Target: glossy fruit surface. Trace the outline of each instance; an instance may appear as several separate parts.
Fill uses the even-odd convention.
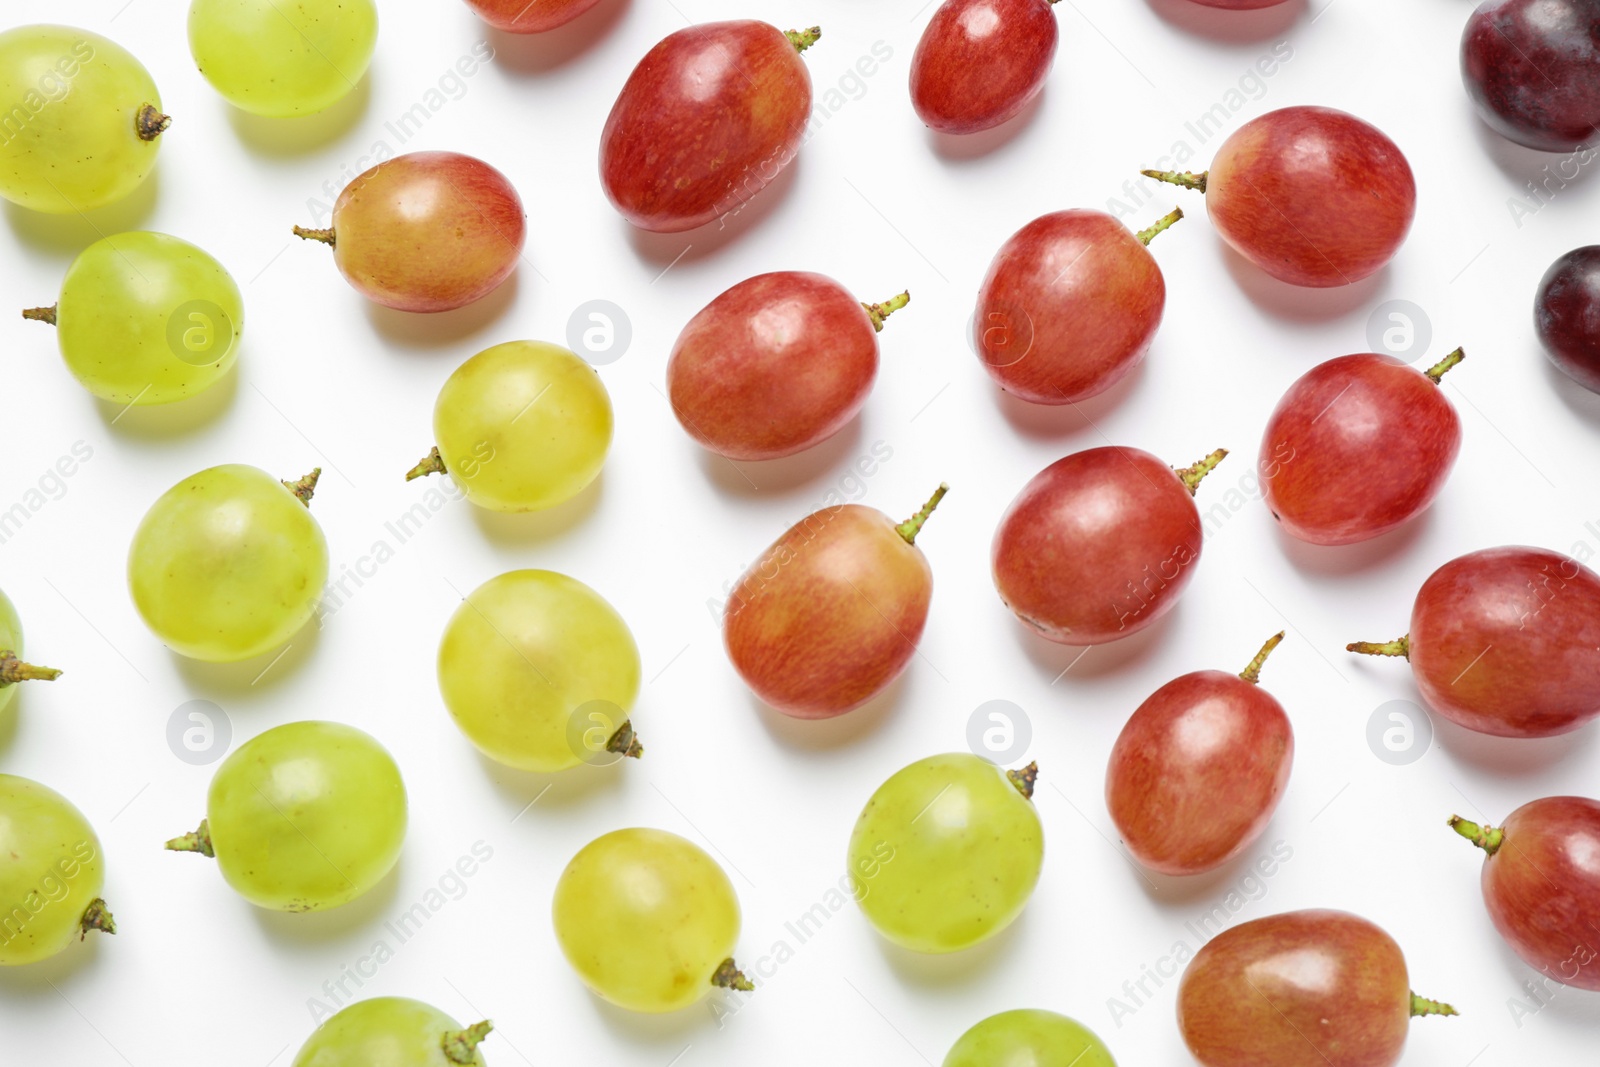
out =
[[[1238,675],[1212,670],[1192,672],[1167,683],[1144,701],[1125,725],[1111,753],[1105,788],[1108,809],[1130,853],[1144,866],[1169,875],[1192,875],[1215,869],[1250,846],[1266,828],[1288,782],[1295,752],[1292,726],[1280,703],[1258,684],[1261,663],[1284,636],[1282,632],[1271,639],[1245,671]]]
[[[493,1027],[487,1021],[465,1029],[454,1018],[428,1004],[407,998],[386,996],[351,1003],[326,1020],[301,1047],[290,1067],[486,1067],[486,1061],[477,1048]]]
[[[272,910],[302,912],[330,909],[355,899],[376,886],[398,861],[407,825],[407,797],[399,770],[389,753],[373,737],[348,725],[304,720],[270,729],[234,750],[219,767],[209,788],[206,819],[197,831],[167,843],[170,850],[198,852],[215,859],[230,887],[255,905]]]
[[[1266,504],[1286,533],[1316,545],[1343,545],[1371,539],[1398,527],[1422,513],[1433,502],[1448,478],[1461,446],[1461,420],[1439,384],[1439,377],[1463,358],[1459,350],[1423,374],[1392,356],[1368,353],[1327,360],[1298,379],[1281,398],[1268,421],[1257,462]]]
[[[1022,622],[1041,636],[1068,645],[1102,644],[1139,632],[1171,609],[1191,579],[1202,548],[1202,525],[1193,499],[1195,486],[1227,453],[1221,449],[1193,467],[1178,472],[1147,452],[1127,447],[1102,447],[1075,453],[1054,463],[1032,479],[1012,502],[995,533],[991,551],[992,574],[1000,597]]]
[[[1594,145],[1600,119],[1600,0],[1489,0],[1479,6],[1467,23],[1461,46],[1461,68],[1467,91],[1483,120],[1499,134],[1527,147],[1554,152],[1568,152]]]
[[[907,666],[922,636],[932,595],[932,570],[914,538],[947,490],[943,485],[918,514],[900,525],[876,509],[850,504],[819,510],[789,529],[743,574],[727,601],[723,622],[725,647],[736,670],[759,698],[787,715],[811,719],[831,718],[855,709],[886,688]]]
[[[269,117],[287,117],[320,112],[352,92],[365,74],[378,38],[378,11],[374,0],[294,0],[193,0],[188,14],[188,40],[195,63],[208,82],[232,105],[251,113]]]
[[[1600,392],[1600,244],[1569,251],[1554,263],[1541,280],[1535,306],[1535,325],[1540,340],[1551,361],[1565,373],[1589,390]]]
[[[602,758],[607,751],[639,754],[626,719],[640,689],[640,654],[626,623],[610,604],[583,583],[550,570],[518,570],[491,579],[472,592],[449,620],[438,653],[438,679],[443,700],[460,729],[486,755],[509,766],[550,773]]]
[[[1115,1061],[1102,1041],[1085,1026],[1068,1017],[1044,1010],[1020,1009],[1000,1013],[984,1019],[963,1034],[946,1055],[941,1067],[1115,1067]]]
[[[207,469],[177,484],[154,503],[137,528],[129,554],[128,573],[133,602],[152,633],[176,653],[210,662],[234,662],[266,653],[289,641],[314,614],[328,575],[328,545],[308,506],[317,472],[293,487],[249,465],[227,465]]]
[[[812,109],[811,79],[799,53],[820,37],[819,29],[785,33],[762,21],[738,20],[695,25],[672,33],[650,50],[631,73],[605,123],[600,146],[601,183],[614,206],[633,226],[660,233],[689,230],[735,211],[772,181],[798,152]]]
[[[433,421],[436,449],[407,475],[408,479],[447,471],[473,504],[496,511],[525,512],[550,508],[577,495],[597,477],[604,464],[613,436],[613,413],[608,392],[592,366],[567,349],[543,342],[516,340],[485,349],[465,362],[447,379],[436,402]]]
[[[1183,215],[1179,210],[1137,236],[1113,216],[1094,210],[1068,210],[1039,217],[1014,234],[997,253],[980,288],[973,324],[973,344],[987,372],[1003,389],[1036,404],[1069,404],[1097,395],[1121,380],[1147,353],[1163,317],[1166,293],[1163,274],[1145,245]]]
[[[944,133],[969,134],[994,127],[1016,116],[1042,89],[1051,69],[1059,35],[1052,0],[944,0],[925,29],[911,60],[910,85],[913,107],[925,125]]]
[[[23,630],[19,615],[4,591],[0,589],[0,713],[4,712],[15,698],[18,685],[26,681],[53,680],[60,675],[60,671],[24,662]]]
[[[91,394],[116,404],[160,405],[190,397],[221,381],[235,362],[244,321],[243,301],[237,286],[225,268],[203,250],[176,237],[153,232],[132,232],[104,238],[83,250],[67,271],[56,307],[25,310],[24,317],[55,324],[61,353],[69,370]]]
[[[1600,992],[1600,802],[1584,797],[1564,796],[1537,799],[1516,809],[1501,827],[1482,827],[1457,817],[1450,820],[1453,828],[1487,852],[1482,871],[1482,893],[1492,921],[1503,938],[1529,966],[1552,979],[1577,988]]]
[[[597,5],[600,0],[465,0],[475,13],[492,27],[509,32],[527,34],[543,32],[567,24]]]
[[[1191,1053],[1204,1067],[1241,1067],[1247,1063],[1278,1067],[1390,1067],[1399,1061],[1413,1015],[1455,1014],[1454,1009],[1412,995],[1405,959],[1398,945],[1381,928],[1355,915],[1332,910],[1308,910],[1274,915],[1229,928],[1204,945],[1188,965],[1179,985],[1177,1013],[1180,1030]]]
[[[1043,829],[1031,799],[1037,767],[1008,772],[974,755],[958,753],[924,758],[896,772],[876,790],[858,817],[849,842],[848,867],[858,904],[877,932],[901,947],[924,953],[948,953],[971,947],[999,933],[1020,915],[1037,885],[1043,858]]]
[[[1409,636],[1387,643],[1357,642],[1349,651],[1407,657],[1420,692],[1431,708],[1469,730],[1506,737],[1545,737],[1576,730],[1600,712],[1600,576],[1570,557],[1540,548],[1509,546],[1477,551],[1450,561],[1429,576],[1414,599]]]
[[[676,341],[667,366],[667,389],[674,413],[688,434],[709,450],[733,459],[762,460],[791,455],[821,442],[843,428],[864,404],[876,377],[879,358],[877,335],[886,317],[909,301],[909,293],[877,305],[862,304],[833,279],[809,272],[775,272],[749,278],[723,293],[691,319]]]
[[[11,108],[0,142],[0,196],[29,209],[55,214],[81,213],[121,200],[139,186],[154,167],[160,134],[170,125],[149,72],[123,47],[97,34],[67,26],[31,25],[0,32],[0,98]]]
[[[52,957],[93,930],[116,933],[115,923],[100,896],[105,881],[104,859],[99,839],[81,812],[65,798],[37,781],[0,773],[0,885],[0,966],[28,964]]]
[[[316,230],[294,227],[296,235],[332,245],[337,266],[356,291],[375,302],[401,311],[431,313],[452,310],[473,303],[499,287],[515,270],[526,239],[524,207],[514,187],[498,170],[473,157],[451,152],[428,151],[408,154],[383,162],[356,177],[336,199],[330,229]]]
[[[595,995],[633,1011],[656,1013],[678,1010],[696,1004],[714,985],[748,990],[752,986],[735,968],[731,957],[740,929],[740,907],[731,881],[708,853],[681,837],[661,830],[637,828],[611,832],[586,845],[567,865],[556,886],[552,911],[557,939],[569,963]]]
[[[1246,123],[1222,144],[1208,172],[1201,175],[1146,171],[1146,175],[1203,191],[1212,222],[1231,247],[1270,275],[1290,284],[1309,287],[1333,287],[1351,284],[1376,273],[1394,257],[1408,234],[1416,211],[1416,184],[1409,164],[1396,144],[1377,128],[1349,114],[1329,108],[1298,106],[1274,111]]]

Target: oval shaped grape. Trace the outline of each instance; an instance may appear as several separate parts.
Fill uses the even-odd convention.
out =
[[[272,728],[235,749],[218,768],[208,792],[206,816],[196,831],[167,842],[167,849],[213,857],[229,886],[251,903],[265,909],[292,912],[327,910],[350,902],[375,887],[399,859],[407,824],[407,794],[397,765],[380,743],[357,728],[331,722],[303,721]]]
[[[1045,1010],[1019,1009],[1000,1013],[986,1018],[965,1032],[951,1048],[942,1063],[942,1067],[1116,1067],[1113,1057],[1102,1041],[1089,1029],[1071,1018]]]
[[[1179,209],[1137,235],[1112,216],[1093,210],[1069,210],[1039,217],[1012,236],[996,255],[981,286],[973,322],[973,346],[988,373],[1002,389],[1032,403],[1057,405],[1073,403],[1102,393],[1124,377],[1147,354],[1162,320],[1166,291],[1163,273],[1146,248],[1149,242],[1183,216]]]
[[[643,751],[626,716],[637,697],[640,683],[640,657],[628,626],[614,608],[588,585],[549,570],[518,570],[490,579],[471,593],[449,620],[437,655],[440,692],[456,724],[483,753],[496,761],[526,770],[553,772],[604,759],[606,754],[638,757]]]
[[[488,24],[503,31],[522,34],[540,33],[565,25],[597,5],[600,0],[466,0],[469,7]]]
[[[807,719],[831,718],[854,710],[881,692],[905,670],[921,639],[932,597],[932,569],[914,539],[949,488],[942,484],[922,510],[900,525],[878,510],[851,504],[821,509],[789,529],[743,574],[728,598],[723,621],[724,643],[734,668],[758,697],[784,714]]]
[[[1345,545],[1374,538],[1395,529],[1424,512],[1442,490],[1461,448],[1461,419],[1440,387],[1441,376],[1465,357],[1458,349],[1424,373],[1389,355],[1368,353],[1341,357],[1321,363],[1292,384],[1270,416],[1257,459],[1264,499],[1272,514],[1286,532],[1300,540],[1323,546]]]
[[[1593,145],[1600,128],[1600,5],[1596,0],[1486,0],[1468,20],[1461,44],[1461,70],[1467,92],[1483,121],[1497,133],[1521,145],[1542,151],[1571,152]]]
[[[0,966],[26,965],[53,957],[94,930],[115,935],[116,926],[103,898],[105,867],[101,843],[83,814],[62,795],[36,781],[0,773],[0,857],[0,909],[4,922],[0,932]]]
[[[671,34],[651,49],[630,74],[606,121],[600,145],[600,177],[607,197],[630,224],[652,232],[681,232],[733,213],[770,183],[799,150],[812,109],[812,81],[799,55],[820,38],[820,29],[782,32],[764,21],[738,20],[694,25]]]
[[[511,277],[527,239],[522,201],[507,178],[484,161],[459,153],[429,151],[403,155],[376,165],[355,178],[340,194],[334,205],[331,228],[322,229],[294,228],[295,235],[332,246],[337,267],[351,285],[366,298],[387,307],[406,312],[435,313],[461,308],[486,296]]]
[[[158,405],[185,399],[220,383],[236,361],[244,320],[243,301],[235,281],[223,266],[203,250],[178,238],[154,232],[131,232],[101,239],[80,253],[66,273],[56,306],[24,310],[23,317],[56,326],[59,349],[70,372],[93,395],[119,405]]]
[[[1149,453],[1123,446],[1089,449],[1062,458],[1034,477],[1012,502],[997,529],[991,548],[992,577],[1003,602],[1027,627],[1048,640],[1070,645],[1099,645],[1137,633],[1171,610],[1191,579],[1202,549],[1202,528],[1193,497],[1199,483],[1228,453],[1219,449],[1192,467],[1176,471]]]
[[[996,127],[1019,114],[1042,90],[1053,63],[1059,36],[1052,0],[944,0],[925,29],[911,60],[910,85],[913,108],[926,125],[945,134],[969,134]]]
[[[1414,601],[1408,635],[1387,643],[1359,642],[1347,646],[1349,651],[1408,658],[1419,691],[1430,708],[1465,728],[1487,734],[1517,738],[1546,737],[1576,730],[1600,714],[1600,576],[1570,557],[1538,547],[1506,546],[1470,553],[1446,563],[1425,580]]]
[[[879,370],[878,336],[888,315],[909,303],[909,292],[879,304],[862,304],[833,279],[809,272],[775,272],[752,277],[727,290],[693,317],[678,337],[667,364],[667,390],[674,413],[686,432],[705,448],[736,460],[764,460],[790,455],[816,445],[841,430],[864,404]]]
[[[594,840],[575,855],[559,877],[554,895],[553,918],[557,939],[568,962],[593,993],[612,1003],[637,1012],[662,1013],[690,1007],[715,987],[748,991],[754,988],[731,958],[740,930],[740,907],[732,884],[719,865],[704,850],[677,835],[655,829],[635,828],[614,831]]]
[[[422,1001],[386,995],[352,1003],[325,1020],[300,1048],[290,1067],[483,1067],[487,1064],[478,1047],[494,1028],[487,1020],[465,1028],[448,1014]]]
[[[1211,670],[1190,673],[1168,682],[1143,702],[1126,723],[1112,750],[1105,785],[1107,807],[1130,854],[1145,867],[1170,875],[1194,875],[1218,868],[1253,844],[1265,830],[1287,786],[1293,762],[1294,738],[1290,720],[1279,702],[1258,684],[1262,664],[1285,635],[1281,632],[1270,639],[1247,668],[1237,675]]]
[[[53,214],[78,214],[122,200],[141,185],[155,165],[160,136],[172,122],[161,110],[160,96],[149,73],[130,52],[105,37],[70,26],[29,25],[0,32],[0,95],[13,109],[0,139],[0,196],[25,208]]]
[[[133,602],[152,633],[172,650],[190,658],[219,663],[236,662],[269,652],[291,640],[316,612],[328,574],[328,548],[320,527],[308,510],[321,468],[296,483],[282,482],[256,468],[237,464],[210,468],[180,482],[157,500],[141,521],[129,550],[128,573]]]
[[[1451,827],[1486,852],[1480,884],[1489,916],[1500,935],[1529,966],[1564,985],[1600,992],[1600,832],[1600,802],[1586,797],[1559,796],[1536,799],[1516,809],[1500,827],[1482,826],[1453,816]]]
[[[1352,284],[1377,272],[1396,255],[1410,230],[1416,211],[1416,182],[1404,154],[1386,134],[1359,118],[1331,108],[1299,106],[1276,110],[1246,123],[1221,145],[1209,171],[1201,174],[1145,170],[1146,176],[1203,192],[1211,219],[1228,244],[1266,273],[1289,284],[1306,287],[1334,287]]]
[[[297,0],[291,5],[272,0],[192,0],[188,17],[188,41],[194,61],[204,77],[230,104],[252,114],[276,118],[319,113],[351,93],[365,75],[378,38],[378,11],[374,0]]]
[[[447,472],[474,505],[501,512],[525,512],[550,508],[577,495],[597,477],[606,460],[613,434],[613,414],[609,396],[595,368],[567,349],[543,342],[518,340],[491,347],[468,359],[448,378],[436,401],[433,424],[436,446],[407,475],[407,480]]]
[[[1535,327],[1544,349],[1554,365],[1587,389],[1600,393],[1600,244],[1578,248],[1565,254],[1552,265],[1541,280],[1535,304]]]
[[[1021,914],[1037,885],[1043,861],[1043,828],[1032,801],[1037,765],[1008,772],[974,755],[958,753],[926,757],[899,770],[876,790],[860,814],[850,837],[847,863],[856,901],[873,927],[889,941],[912,951],[939,955],[969,948],[1001,932]]]
[[[1406,961],[1397,943],[1377,925],[1355,915],[1333,910],[1308,910],[1269,916],[1229,928],[1204,945],[1186,967],[1178,989],[1178,1023],[1189,1052],[1205,1067],[1238,1067],[1243,1064],[1269,1064],[1273,1067],[1390,1067],[1399,1062],[1413,1016],[1457,1014],[1451,1006],[1419,997],[1410,991]]]
[[[62,672],[58,670],[24,662],[23,630],[20,618],[13,604],[4,592],[0,589],[0,713],[4,712],[15,698],[18,684],[27,681],[54,681]]]

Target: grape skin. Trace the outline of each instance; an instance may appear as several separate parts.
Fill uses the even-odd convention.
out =
[[[0,590],[0,652],[9,651],[19,660],[24,659],[23,636],[22,624],[14,606],[3,590]],[[4,712],[15,698],[17,685],[0,685],[0,713]],[[0,915],[1,922],[4,915]]]
[[[1115,1067],[1115,1062],[1107,1048],[1094,1033],[1073,1019],[1053,1012],[1033,1009],[1019,1009],[1000,1013],[986,1018],[965,1032],[952,1047],[941,1067]]]
[[[67,799],[44,785],[24,778],[0,773],[0,883],[0,966],[27,964],[53,957],[81,936],[87,910],[99,901],[106,876],[101,845],[88,821]],[[102,928],[115,932],[107,914]]]
[[[187,21],[190,49],[201,75],[231,104],[251,114],[277,118],[310,114],[323,111],[354,90],[369,66],[378,38],[378,12],[373,0],[298,0],[294,4],[275,0],[193,0]]]
[[[487,1067],[481,1052],[449,1058],[444,1051],[444,1041],[465,1031],[453,1017],[424,1002],[402,997],[384,996],[352,1003],[324,1022],[304,1043],[290,1067],[481,1067]]]

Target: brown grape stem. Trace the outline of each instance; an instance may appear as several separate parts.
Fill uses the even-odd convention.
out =
[[[59,670],[29,664],[18,659],[14,651],[0,649],[0,690],[10,685],[25,681],[53,681],[63,673]]]
[[[58,305],[26,309],[22,310],[22,316],[25,320],[43,322],[53,326],[57,325],[57,317]]]
[[[1457,348],[1438,363],[1425,372],[1427,377],[1436,385],[1440,384],[1443,375],[1460,363],[1465,359],[1464,348]]]
[[[1019,769],[1011,769],[1006,772],[1006,777],[1025,799],[1032,800],[1039,771],[1037,762],[1031,762],[1026,766]]]
[[[1346,646],[1347,651],[1366,655],[1399,657],[1409,659],[1409,636],[1403,636],[1392,641],[1384,643],[1362,642],[1354,642]]]
[[[96,931],[115,936],[117,931],[115,921],[103,898],[96,898],[89,903],[80,921],[80,941],[84,940],[88,932]]]
[[[914,545],[915,539],[928,519],[950,489],[946,483],[942,483],[919,512],[904,522],[896,526],[896,530],[908,545]]]
[[[1185,217],[1181,208],[1174,208],[1174,210],[1146,229],[1137,232],[1135,236],[1143,245],[1148,247],[1154,238],[1164,232],[1177,222]]]
[[[1411,997],[1411,1006],[1410,1013],[1412,1017],[1418,1017],[1434,1015],[1447,1016],[1456,1016],[1460,1013],[1451,1005],[1441,1002],[1423,998],[1412,992]]]
[[[1196,493],[1197,489],[1202,480],[1230,453],[1225,449],[1217,449],[1195,464],[1189,467],[1175,470],[1176,474],[1188,489],[1193,497]]]
[[[476,1050],[494,1028],[491,1021],[484,1020],[462,1031],[454,1033],[446,1033],[442,1039],[441,1046],[447,1060],[454,1064],[463,1065],[472,1065],[477,1061]]]
[[[905,307],[909,302],[909,291],[905,291],[884,302],[875,304],[863,303],[863,307],[866,311],[876,332],[881,332],[885,321],[892,313]]]
[[[734,959],[730,957],[721,964],[711,978],[711,984],[716,987],[746,992],[753,991],[755,987],[736,965]]]
[[[820,39],[822,32],[820,26],[814,26],[804,30],[788,30],[784,34],[799,53],[803,53]]]
[[[1282,642],[1286,635],[1284,631],[1281,631],[1267,640],[1255,657],[1240,675],[1242,679],[1253,684],[1258,684],[1262,667],[1273,650]]]
[[[162,113],[153,105],[146,103],[141,107],[136,116],[136,127],[139,138],[147,142],[152,142],[170,127],[173,121],[171,117]]]
[[[1447,824],[1461,836],[1472,842],[1491,856],[1495,854],[1503,844],[1504,838],[1503,829],[1489,826],[1481,826],[1453,814]]]
[[[164,847],[168,850],[179,852],[194,852],[213,859],[215,854],[210,835],[208,820],[202,820],[197,830],[166,842]]]
[[[312,499],[321,474],[321,468],[317,467],[297,482],[283,481],[282,484],[304,505],[309,508]]]
[[[436,446],[406,474],[407,482],[437,473],[444,473],[446,469],[439,450]]]
[[[1141,170],[1142,175],[1170,184],[1204,193],[1207,192],[1208,172],[1201,173],[1149,170]]]
[[[332,247],[336,247],[336,234],[334,228],[319,229],[307,228],[296,225],[292,230],[295,235],[304,239],[322,242]]]
[[[628,758],[639,758],[643,755],[644,749],[631,724],[631,719],[624,722],[610,738],[607,743],[606,748],[608,752],[619,754]]]

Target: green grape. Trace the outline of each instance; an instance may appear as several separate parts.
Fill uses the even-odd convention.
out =
[[[227,101],[246,112],[269,117],[289,117],[322,111],[350,93],[365,74],[373,54],[378,36],[378,13],[374,0],[193,0],[187,21],[190,49],[200,73]]]
[[[175,653],[210,662],[234,662],[263,654],[288,642],[315,613],[328,574],[328,550],[322,531],[307,509],[321,468],[296,483],[282,482],[251,466],[225,465],[204,470],[173,487],[152,506],[137,529],[129,555],[129,581],[134,603],[149,629]]]
[[[495,577],[470,593],[446,626],[438,657],[438,677],[442,698],[458,726],[482,752],[501,763],[527,770],[552,772],[608,759],[607,754],[638,756],[642,750],[626,717],[640,689],[640,656],[627,625],[610,604],[582,582],[545,570],[518,570]]]
[[[470,358],[449,377],[438,398],[434,412],[435,449],[407,475],[407,479],[447,471],[473,504],[497,511],[522,512],[549,508],[575,496],[592,482],[604,464],[614,431],[610,398],[595,369],[569,350],[545,342],[518,341],[491,347]]]
[[[339,1011],[320,1026],[302,1046],[290,1067],[485,1067],[486,1061],[476,1049],[494,1027],[486,1021],[464,1029],[454,1018],[428,1004],[408,998],[386,996],[356,1002]]]
[[[879,787],[859,816],[850,841],[848,861],[859,904],[873,926],[894,944],[923,953],[947,953],[970,947],[1003,930],[1020,914],[1036,886],[1043,860],[1042,825],[1031,801],[1036,766],[1009,773],[978,757],[965,753],[933,756],[905,766]]]
[[[243,300],[230,274],[203,250],[177,238],[153,232],[130,232],[103,239],[85,249],[68,269],[57,306],[25,310],[22,317],[57,325],[60,350],[69,370],[92,395],[120,404],[156,405],[185,399],[219,382],[235,362],[243,321]]]
[[[12,603],[0,589],[0,712],[4,712],[15,697],[17,684],[24,681],[39,680],[53,680],[61,674],[59,670],[33,665],[23,661],[23,632],[20,619]]]
[[[981,1020],[953,1044],[941,1067],[1115,1067],[1115,1061],[1103,1042],[1091,1031],[1071,1018],[1044,1010],[1023,1009],[1000,1013]]]
[[[674,834],[654,829],[623,829],[605,835],[588,844],[571,860],[557,883],[553,906],[554,932],[568,961],[591,990],[606,1000],[633,1011],[659,1013],[677,1010],[697,1003],[713,986],[749,990],[753,987],[730,958],[740,929],[740,910],[733,886],[718,864],[698,846]]]
[[[25,778],[0,774],[0,897],[0,966],[33,963],[54,956],[92,930],[115,934],[115,924],[101,896],[105,875],[100,842],[85,817],[67,799],[45,786]]]
[[[283,725],[262,733],[230,754],[215,773],[208,795],[206,818],[196,831],[166,843],[169,850],[197,852],[215,858],[228,885],[252,903],[266,909],[295,912],[323,910],[345,904],[373,888],[396,865],[407,826],[407,798],[400,772],[392,757],[374,738],[355,728],[331,722],[305,721]]]
[[[155,165],[159,137],[172,121],[160,112],[160,99],[153,80],[138,60],[116,43],[88,31],[57,25],[31,25],[0,32],[0,106],[10,110],[0,114],[0,196],[29,209],[58,214],[84,212],[120,200],[141,184]]]

